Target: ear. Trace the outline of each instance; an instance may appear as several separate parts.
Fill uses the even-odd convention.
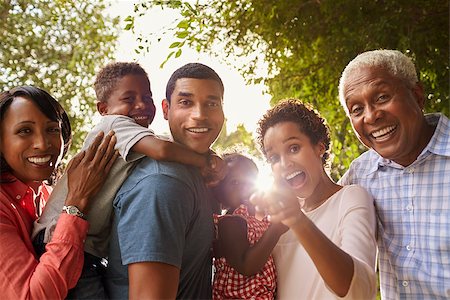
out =
[[[425,98],[423,86],[420,82],[417,82],[412,89],[413,93],[418,104],[421,110],[424,108],[425,102]]]
[[[326,148],[323,142],[319,142],[316,146],[315,148],[317,156],[318,155],[321,159],[325,153],[326,149]]]
[[[107,114],[108,108],[108,106],[106,102],[102,102],[100,101],[95,105],[97,105],[97,109],[98,111],[102,116]]]
[[[162,106],[163,115],[165,120],[168,120],[168,114],[170,107],[169,101],[167,99],[163,99],[161,104]]]

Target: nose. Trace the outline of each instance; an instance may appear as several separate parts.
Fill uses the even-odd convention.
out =
[[[198,104],[199,105],[196,105],[192,108],[191,117],[196,120],[202,120],[207,119],[207,115],[206,108],[205,109],[202,105]]]
[[[142,110],[144,109],[146,105],[145,106],[145,101],[140,97],[136,97],[136,99],[134,103],[134,106],[136,110]]]
[[[364,112],[364,119],[365,123],[372,124],[376,122],[380,117],[381,116],[381,112],[376,106],[370,105],[368,106],[367,106],[365,111]]]
[[[33,142],[33,148],[36,149],[45,150],[49,148],[51,143],[50,144],[50,140],[47,134],[42,132],[38,132],[40,133],[36,133]]]
[[[286,168],[292,165],[292,163],[288,156],[284,155],[283,154],[280,158],[280,162],[282,167],[285,168]]]

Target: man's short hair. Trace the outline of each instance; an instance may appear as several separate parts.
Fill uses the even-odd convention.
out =
[[[144,69],[137,63],[131,62],[114,62],[107,65],[100,70],[97,75],[95,80],[94,87],[98,102],[106,102],[114,91],[116,87],[119,80],[128,75],[141,75],[146,77],[149,82],[148,75]]]
[[[377,67],[382,68],[387,71],[392,75],[404,81],[409,87],[413,87],[418,81],[417,73],[414,64],[410,58],[398,50],[393,50],[384,49],[380,50],[374,50],[365,52],[360,54],[350,61],[342,73],[339,83],[339,99],[344,109],[348,113],[344,95],[344,87],[349,75],[353,72],[363,67]]]
[[[224,92],[224,86],[222,81],[218,74],[211,68],[203,64],[199,63],[188,63],[175,71],[171,76],[167,84],[166,89],[166,99],[170,104],[170,99],[173,92],[175,88],[176,80],[183,78],[189,78],[200,79],[213,80],[219,83],[223,94]]]

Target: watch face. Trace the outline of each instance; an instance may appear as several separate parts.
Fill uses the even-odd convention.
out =
[[[71,214],[76,215],[77,213],[77,208],[73,206],[69,207],[69,214]]]

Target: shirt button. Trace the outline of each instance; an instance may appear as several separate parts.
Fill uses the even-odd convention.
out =
[[[407,210],[408,211],[412,211],[413,209],[413,207],[410,203],[409,206],[408,204],[406,208]]]
[[[414,168],[410,168],[406,171],[411,174],[412,173],[416,170]]]
[[[409,245],[407,245],[406,248],[408,251],[411,251],[412,247]]]
[[[21,195],[16,195],[16,199],[18,200],[21,199]]]
[[[406,287],[409,285],[409,282],[407,281],[403,281],[402,284],[405,288]]]

